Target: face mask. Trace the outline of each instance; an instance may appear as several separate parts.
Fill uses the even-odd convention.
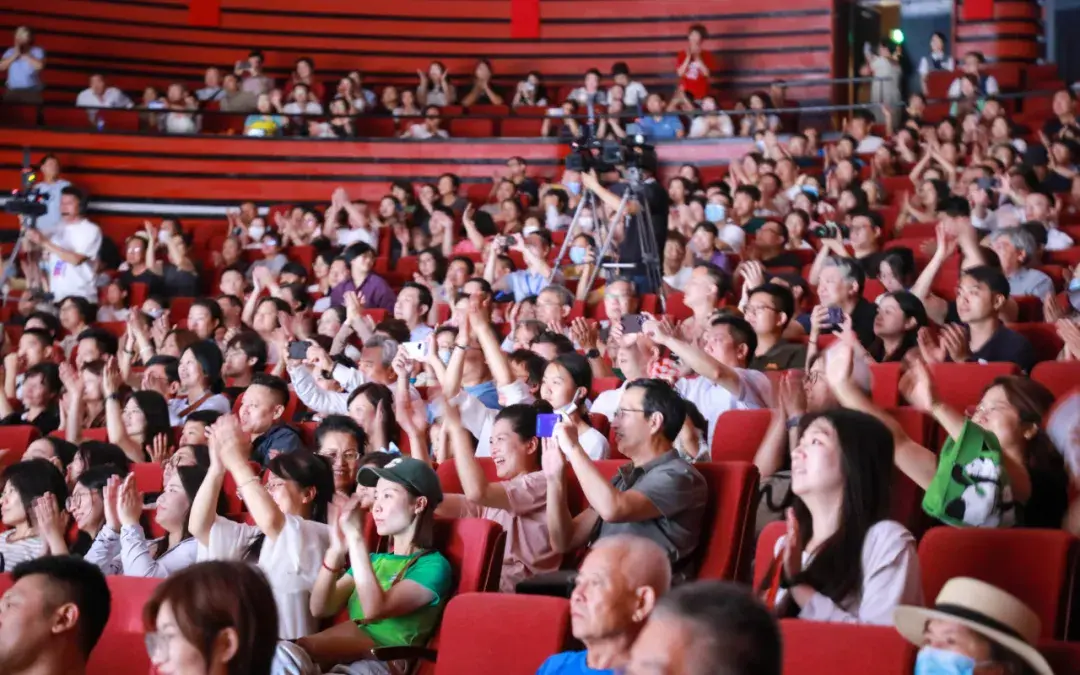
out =
[[[452,350],[448,349],[441,349],[438,351],[438,355],[441,361],[445,364],[449,364],[452,354]]]
[[[523,229],[522,232],[523,237],[527,237],[541,230],[541,228],[537,226],[528,226]]]
[[[571,401],[571,402],[554,410],[554,413],[561,416],[571,414],[577,407],[579,395],[576,391]]]
[[[707,220],[714,223],[722,222],[725,220],[726,210],[724,206],[720,204],[714,204],[710,203],[705,206],[704,214]]]
[[[961,654],[931,647],[924,647],[918,652],[914,675],[971,675],[976,665],[974,659]]]
[[[587,254],[587,248],[575,246],[570,248],[569,253],[569,257],[572,262],[577,265],[584,264]]]
[[[167,245],[171,237],[171,233],[163,229],[158,232],[158,238],[159,244],[163,245]]]
[[[1080,277],[1076,277],[1071,280],[1068,286],[1068,290],[1070,293],[1075,292],[1080,292]]]
[[[577,181],[572,181],[564,184],[564,185],[572,195],[580,195],[582,188],[582,184]]]
[[[594,226],[594,222],[592,216],[583,216],[578,218],[578,223],[579,227],[587,231],[591,231]]]
[[[163,309],[152,309],[144,311],[147,315],[154,319],[160,318],[163,313]]]
[[[251,225],[248,229],[248,234],[251,239],[256,241],[262,238],[262,237],[265,232],[265,228],[260,225]]]

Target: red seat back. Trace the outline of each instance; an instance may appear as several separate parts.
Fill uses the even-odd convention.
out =
[[[756,589],[761,587],[766,577],[773,559],[775,546],[778,539],[786,533],[786,523],[782,521],[775,521],[766,525],[758,536],[755,549],[753,565],[753,588]]]
[[[780,622],[783,642],[783,675],[860,675],[873,672],[877,675],[910,675],[913,671],[917,648],[905,640],[892,626],[873,626],[786,619]]]
[[[1044,385],[1058,398],[1066,394],[1080,383],[1080,361],[1050,361],[1037,364],[1031,373],[1032,379]]]
[[[620,387],[623,381],[617,377],[600,377],[592,379],[592,387],[589,393],[589,397],[594,400],[602,392],[616,389]]]
[[[1064,342],[1058,334],[1054,323],[1022,323],[1008,324],[1009,328],[1027,338],[1031,342],[1037,361],[1051,361],[1055,360],[1063,347]]]
[[[888,363],[871,363],[869,367],[871,375],[871,396],[876,405],[886,408],[894,408],[900,405],[899,381],[901,376],[902,364],[898,362],[890,362]]]
[[[920,543],[919,554],[926,603],[932,603],[947,580],[961,576],[975,578],[994,585],[1024,601],[1041,619],[1043,639],[1064,638],[1069,600],[1072,596],[1074,566],[1076,562],[1078,543],[1076,538],[1063,531],[1031,529],[997,529],[936,527],[927,532]]]
[[[0,450],[6,450],[7,452],[0,454],[0,469],[14,463],[20,461],[28,446],[40,436],[38,429],[31,425],[14,425],[12,426],[0,426]]]
[[[148,673],[151,665],[144,641],[144,629],[142,619],[143,608],[159,583],[160,579],[119,576],[108,576],[107,580],[111,593],[111,611],[104,633],[92,653],[87,668],[88,675],[110,675],[114,673]]]
[[[709,500],[701,529],[703,537],[699,544],[698,554],[700,562],[698,579],[744,580],[749,578],[754,531],[754,514],[759,478],[757,469],[751,462],[705,462],[694,466],[704,477],[708,486]]]
[[[134,474],[137,490],[144,493],[155,492],[161,492],[163,488],[163,469],[162,465],[155,462],[138,462],[131,465],[133,475]]]
[[[1040,641],[1038,647],[1039,651],[1049,664],[1053,672],[1062,675],[1074,675],[1080,671],[1080,643],[1074,642]]]
[[[439,652],[435,670],[435,675],[470,675],[476,673],[497,672],[503,675],[534,675],[546,658],[567,648],[570,627],[569,604],[565,599],[539,596],[485,593],[470,593],[456,595],[448,604],[443,618]],[[476,626],[484,626],[484,639],[476,640]]]
[[[941,401],[961,411],[978,404],[985,389],[996,377],[1019,374],[1019,369],[1015,364],[999,362],[986,364],[972,363],[940,363],[931,365],[931,374]]]
[[[761,443],[771,423],[773,414],[771,410],[762,409],[758,410],[730,410],[723,413],[718,417],[712,437],[711,454],[713,461],[752,462]]]

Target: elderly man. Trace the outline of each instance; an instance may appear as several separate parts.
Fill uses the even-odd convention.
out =
[[[624,670],[629,660],[630,649],[656,603],[670,589],[671,577],[670,565],[662,548],[647,539],[628,535],[617,535],[597,542],[581,564],[570,599],[572,635],[586,646],[584,651],[565,652],[548,658],[538,671],[536,675],[601,675]]]
[[[690,342],[698,342],[711,324],[712,319],[727,288],[727,275],[722,269],[712,263],[700,262],[694,266],[689,280],[684,289],[684,304],[694,313],[679,325],[679,331],[683,338]]]
[[[1004,228],[991,235],[990,247],[998,256],[1001,266],[1001,270],[1008,280],[1011,297],[1027,295],[1035,296],[1041,299],[1054,293],[1053,283],[1048,275],[1029,266],[1037,263],[1037,244],[1031,233],[1021,228]]]
[[[814,347],[821,332],[835,330],[843,321],[829,322],[826,317],[829,309],[841,309],[845,318],[849,317],[852,323],[852,327],[862,345],[867,348],[875,340],[874,323],[878,307],[863,297],[865,274],[861,265],[854,258],[833,258],[826,259],[819,278],[817,290],[822,309],[815,308],[812,318],[812,323],[809,344]],[[813,321],[814,315],[823,320],[817,322]]]
[[[775,618],[748,590],[727,582],[696,582],[674,590],[660,601],[632,649],[626,675],[646,675],[657,673],[668,675],[780,675],[782,667],[780,630]]]
[[[562,422],[556,426],[554,442],[546,440],[542,459],[547,481],[547,516],[552,548],[559,553],[566,553],[594,541],[618,534],[630,534],[645,537],[662,546],[672,564],[673,573],[681,577],[693,575],[693,553],[698,547],[707,499],[707,486],[702,475],[678,455],[673,446],[686,418],[685,402],[667,383],[655,379],[639,379],[630,383],[624,392],[612,424],[620,452],[630,460],[609,483],[578,441],[576,427]],[[570,516],[565,468],[568,464],[576,476],[589,506],[575,518]]]

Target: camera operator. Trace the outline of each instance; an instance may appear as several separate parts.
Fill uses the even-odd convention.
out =
[[[96,306],[98,296],[95,280],[95,267],[102,243],[102,233],[98,226],[85,218],[85,198],[81,191],[69,185],[61,191],[61,224],[51,238],[36,229],[28,229],[25,235],[27,242],[44,253],[45,270],[52,295],[57,302],[69,296],[83,297]]]
[[[70,182],[59,177],[61,167],[57,158],[51,154],[46,154],[41,161],[38,173],[38,179],[30,189],[30,193],[41,195],[48,209],[46,213],[38,217],[35,225],[46,237],[50,237],[60,228],[61,216],[61,197],[63,189],[70,186]]]
[[[645,147],[627,147],[622,150],[626,153],[637,153],[639,157],[632,157],[629,165],[640,164],[640,184],[653,227],[655,253],[662,251],[667,237],[670,202],[667,190],[656,181],[657,158],[654,151]],[[618,261],[623,264],[634,263],[634,268],[623,268],[619,276],[630,276],[641,293],[658,293],[648,275],[646,263],[643,259],[642,245],[639,221],[635,221],[628,228],[625,217],[621,222],[615,223],[612,241],[618,253]],[[621,180],[607,187],[603,186],[594,170],[581,173],[582,183],[607,205],[612,212],[617,210],[623,196],[630,187],[630,182]],[[627,203],[626,216],[639,214],[643,206],[635,196]],[[620,175],[626,176],[629,169],[619,166]],[[659,267],[659,257],[649,263]]]

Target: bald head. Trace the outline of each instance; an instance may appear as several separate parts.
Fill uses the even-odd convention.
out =
[[[571,599],[572,634],[587,646],[614,642],[625,642],[624,656],[657,602],[670,588],[671,580],[670,563],[664,551],[656,544],[646,539],[627,535],[619,535],[600,539],[589,552],[579,569]],[[610,664],[604,667],[613,668],[620,664]]]

